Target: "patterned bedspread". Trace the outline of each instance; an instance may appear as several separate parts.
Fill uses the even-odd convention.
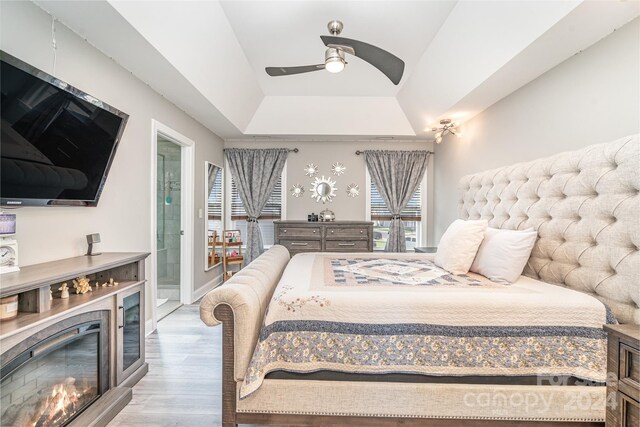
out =
[[[429,254],[351,254],[316,253],[296,255],[287,267],[272,297],[254,354],[240,391],[240,397],[245,398],[260,387],[266,374],[276,370],[303,372],[327,370],[355,373],[405,373],[429,375],[572,376],[601,383],[606,377],[606,337],[601,325],[612,320],[603,304],[589,295],[523,277],[511,285],[496,284],[479,275],[452,275],[434,265]]]

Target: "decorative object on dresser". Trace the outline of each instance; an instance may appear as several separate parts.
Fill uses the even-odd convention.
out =
[[[331,210],[327,208],[320,212],[320,221],[327,222],[331,222],[335,221],[335,213]]]
[[[144,330],[145,317],[144,304],[145,285],[144,264],[148,253],[106,253],[97,258],[82,256],[28,266],[4,277],[0,297],[17,299],[17,317],[0,323],[1,381],[0,390],[2,402],[0,425],[16,425],[17,420],[28,420],[32,425],[105,426],[131,399],[133,385],[146,374],[149,366],[145,363]],[[84,293],[73,293],[64,299],[50,299],[50,290],[60,288],[73,281],[84,287],[89,283],[113,283]],[[20,381],[32,381],[31,387],[16,388]],[[41,380],[28,380],[36,368]],[[65,393],[74,397],[63,400]],[[51,405],[54,401],[64,406]],[[50,420],[44,425],[41,420]]]
[[[298,253],[309,252],[373,252],[373,223],[366,221],[343,221],[321,222],[295,221],[274,221],[275,229],[274,244],[283,245],[288,249],[292,256]]]
[[[17,242],[13,237],[16,232],[16,215],[0,213],[0,274],[14,272],[19,270],[18,261],[18,246]]]
[[[241,234],[240,230],[224,230],[223,235],[224,236],[222,244],[223,268],[223,281],[227,280],[244,267],[244,257],[242,253],[242,247],[243,243],[241,238]],[[231,266],[235,266],[239,268],[236,270],[229,268]]]
[[[607,384],[607,404],[606,427],[623,427],[640,425],[640,325],[626,324],[624,325],[605,325],[604,329],[608,332],[608,352],[607,369],[608,373]]]

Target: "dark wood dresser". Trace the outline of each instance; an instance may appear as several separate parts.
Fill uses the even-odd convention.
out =
[[[308,252],[373,252],[373,223],[365,221],[344,221],[322,222],[294,221],[274,221],[274,240],[275,244],[283,245],[289,250],[292,256],[299,253]]]
[[[605,325],[604,329],[608,332],[608,358],[607,369],[608,373],[607,384],[607,404],[606,427],[639,427],[640,420],[640,325],[626,324],[623,325]]]

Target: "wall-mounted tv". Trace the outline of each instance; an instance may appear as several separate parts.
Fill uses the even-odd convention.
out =
[[[70,85],[0,50],[1,116],[0,155],[0,204],[4,206],[93,206],[97,205],[120,139],[129,116]]]

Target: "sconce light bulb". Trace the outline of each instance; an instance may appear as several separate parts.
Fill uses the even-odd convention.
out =
[[[435,141],[438,145],[439,144],[442,142],[442,139],[439,135],[438,137],[436,137]]]

